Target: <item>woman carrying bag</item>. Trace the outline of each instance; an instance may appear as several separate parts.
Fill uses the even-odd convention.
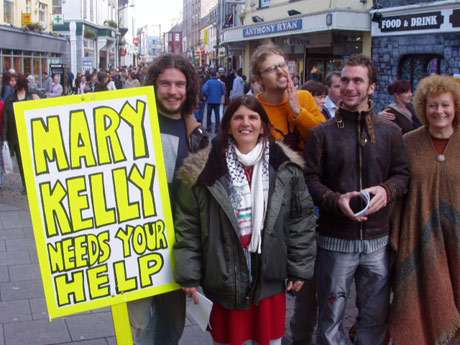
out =
[[[267,345],[280,344],[285,331],[286,291],[299,291],[303,285],[303,281],[312,277],[316,250],[313,204],[304,181],[302,157],[281,143],[273,143],[268,115],[254,96],[239,96],[230,103],[223,117],[220,132],[213,144],[186,159],[179,173],[181,183],[175,218],[176,241],[174,252],[176,260],[176,279],[187,295],[197,301],[197,288],[201,285],[206,296],[214,303],[210,319],[210,331],[215,344],[245,345],[250,344]]]

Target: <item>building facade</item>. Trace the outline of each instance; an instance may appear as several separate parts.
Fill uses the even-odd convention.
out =
[[[273,43],[281,47],[286,53],[291,74],[300,76],[301,80],[313,79],[323,80],[327,73],[333,70],[340,69],[345,59],[349,56],[356,53],[362,53],[370,55],[371,49],[370,21],[369,12],[372,5],[371,1],[365,0],[356,1],[348,0],[323,1],[309,0],[296,1],[280,0],[249,0],[245,2],[229,0],[221,0],[232,4],[231,12],[226,11],[224,25],[228,22],[234,25],[222,29],[220,40],[220,45],[226,50],[222,55],[226,56],[228,68],[235,68],[242,67],[246,75],[249,71],[250,56],[258,45],[265,43]]]
[[[373,44],[372,49],[373,59],[379,70],[379,78],[376,93],[376,108],[381,109],[393,100],[386,90],[388,85],[395,80],[400,79],[410,80],[414,89],[422,78],[433,73],[456,75],[460,73],[460,2],[455,0],[437,1],[377,0],[375,9],[371,11]]]
[[[207,7],[203,6],[201,7],[202,11],[202,15],[200,21],[200,39],[198,49],[196,49],[196,53],[199,57],[199,66],[212,66],[214,67],[218,65],[218,29],[217,14],[218,12],[217,1],[212,2],[208,2]]]
[[[67,38],[54,35],[51,34],[52,3],[51,0],[4,0],[0,2],[0,72],[12,69],[19,73],[30,74],[34,75],[36,80],[40,82],[44,72],[49,72],[51,64],[64,64],[68,63],[69,42]]]
[[[75,74],[80,71],[99,69],[106,69],[116,66],[117,62],[117,29],[119,22],[117,0],[83,0],[63,1],[61,0],[60,5],[55,7],[56,11],[60,9],[62,13],[54,13],[53,30],[67,37],[70,42],[70,56],[71,64],[70,69]]]
[[[164,51],[168,53],[180,54],[184,54],[185,48],[183,37],[182,24],[180,23],[175,25],[167,32],[163,34],[164,46]]]
[[[144,63],[148,63],[152,62],[155,57],[159,56],[162,52],[162,40],[161,25],[152,24],[143,26],[139,31],[140,47],[140,61]]]
[[[119,41],[120,45],[119,50],[119,66],[133,66],[137,65],[139,53],[139,37],[137,34],[135,16],[135,0],[119,0],[118,15],[118,19],[120,31],[119,33],[120,37]]]
[[[199,64],[201,60],[200,43],[201,17],[201,0],[183,0],[183,37],[186,55],[190,58],[197,64]]]

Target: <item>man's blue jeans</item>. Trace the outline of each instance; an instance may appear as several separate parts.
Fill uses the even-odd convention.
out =
[[[128,305],[131,326],[135,345],[177,345],[182,334],[185,324],[185,296],[181,289],[173,292],[131,302]]]
[[[387,334],[387,324],[389,304],[389,247],[385,247],[369,254],[361,253],[342,253],[319,248],[317,256],[317,292],[319,309],[318,332],[318,338],[317,345],[347,345],[347,336],[343,329],[343,323],[347,298],[349,297],[351,285],[354,277],[356,283],[358,316],[356,327],[357,332],[354,345],[384,345]]]

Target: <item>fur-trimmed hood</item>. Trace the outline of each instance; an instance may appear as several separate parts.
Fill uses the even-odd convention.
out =
[[[227,167],[222,153],[223,151],[219,143],[214,143],[208,145],[203,149],[193,154],[191,154],[184,160],[183,164],[177,173],[177,177],[186,185],[191,187],[199,182],[209,186],[213,184],[218,179],[227,173]],[[280,141],[270,143],[270,154],[269,163],[276,171],[284,163],[288,162],[296,165],[303,170],[306,164],[300,154],[294,151]]]

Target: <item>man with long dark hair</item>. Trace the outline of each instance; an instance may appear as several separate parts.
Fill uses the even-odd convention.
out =
[[[197,151],[208,144],[207,135],[193,115],[198,100],[199,88],[197,74],[192,64],[181,55],[166,54],[157,58],[150,67],[147,74],[145,85],[152,85],[155,91],[159,122],[162,139],[164,157],[170,193],[171,205],[173,209],[177,185],[175,178],[175,172],[182,164],[183,160],[189,153]],[[185,320],[185,295],[179,290],[153,297],[136,301],[129,303],[130,319],[136,345],[177,345],[183,331]]]

